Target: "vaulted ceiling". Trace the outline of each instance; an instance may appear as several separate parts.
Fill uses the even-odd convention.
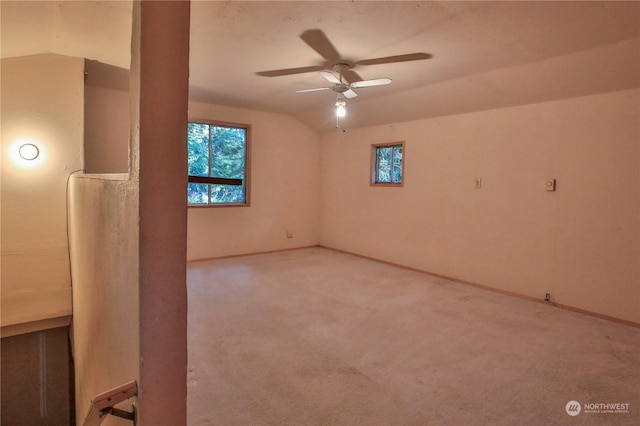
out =
[[[302,34],[312,29],[331,43],[327,48],[347,63],[419,52],[429,54],[431,59],[370,65],[355,65],[352,69],[361,79],[391,78],[391,85],[358,89],[358,97],[348,100],[347,128],[374,125],[483,110],[640,87],[640,2],[546,1],[519,2],[291,1],[193,1],[191,6],[190,95],[193,100],[244,108],[290,114],[320,132],[335,129],[334,103],[337,95],[331,90],[301,93],[295,91],[331,85],[316,71],[265,77],[265,71],[299,68],[329,68],[333,59]],[[2,57],[51,52],[89,58],[120,67],[129,66],[131,3],[107,1],[63,2],[2,2]]]

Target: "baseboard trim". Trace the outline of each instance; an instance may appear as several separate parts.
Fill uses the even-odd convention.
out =
[[[190,259],[187,260],[187,263],[204,262],[208,261],[225,259],[257,255],[274,253],[291,251],[312,248],[320,247],[320,245],[316,244],[314,245],[303,246],[297,247],[271,250],[254,252],[243,253],[202,258]]]
[[[640,323],[635,322],[575,307],[568,305],[547,301],[518,293],[489,286],[424,270],[360,254],[344,250],[334,248],[322,245],[319,245],[319,247],[338,252],[389,265],[443,279],[461,284],[466,285],[517,298],[542,304],[549,305],[562,309],[590,316],[601,319],[626,325],[640,329]]]

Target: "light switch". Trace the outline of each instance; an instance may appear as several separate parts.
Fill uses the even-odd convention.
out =
[[[548,191],[552,192],[556,190],[556,179],[552,178],[550,178],[546,180],[546,191]]]
[[[475,187],[476,189],[480,189],[482,185],[482,182],[481,178],[475,178]]]

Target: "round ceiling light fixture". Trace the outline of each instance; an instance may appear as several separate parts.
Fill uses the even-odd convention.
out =
[[[35,160],[39,155],[39,150],[37,146],[31,143],[27,143],[20,146],[18,151],[21,158],[28,161]]]

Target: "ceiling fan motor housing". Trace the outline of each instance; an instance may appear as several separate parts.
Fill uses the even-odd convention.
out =
[[[353,65],[352,65],[345,63],[337,63],[333,65],[333,70],[341,75],[344,70],[346,70],[352,68]]]
[[[343,93],[350,89],[349,85],[342,83],[344,84],[337,84],[331,87],[331,91],[332,90],[337,93]]]

